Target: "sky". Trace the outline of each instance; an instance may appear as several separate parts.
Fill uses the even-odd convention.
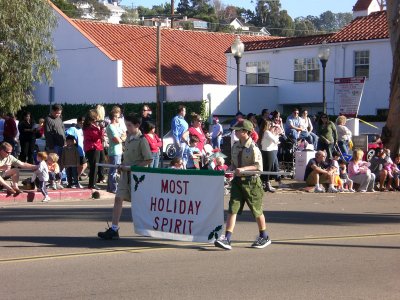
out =
[[[346,12],[352,12],[352,7],[358,1],[354,0],[281,0],[281,10],[287,10],[289,15],[293,18],[301,16],[306,16],[310,15],[314,16],[318,16],[322,13],[328,10],[332,11],[333,13]],[[142,6],[151,8],[154,5],[158,5],[163,4],[167,2],[170,3],[170,0],[122,0],[121,5],[136,6]],[[254,11],[255,3],[251,3],[251,0],[222,0],[223,5],[232,5],[245,8],[250,9]],[[180,0],[175,0],[175,7],[176,7]]]

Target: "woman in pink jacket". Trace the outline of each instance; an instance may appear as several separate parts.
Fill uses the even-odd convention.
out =
[[[89,178],[89,184],[88,188],[99,190],[100,189],[96,184],[98,173],[98,168],[95,164],[99,163],[100,155],[101,151],[103,151],[104,128],[99,125],[97,121],[98,117],[97,111],[94,109],[90,110],[85,118],[85,121],[83,126],[84,146],[84,150],[90,167]]]
[[[374,188],[375,178],[375,174],[373,174],[369,168],[370,163],[362,160],[364,153],[361,149],[357,149],[353,151],[353,155],[351,160],[348,166],[348,173],[349,177],[354,183],[359,184],[358,192],[375,192]]]

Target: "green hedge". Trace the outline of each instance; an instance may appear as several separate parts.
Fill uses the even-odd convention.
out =
[[[208,116],[206,101],[197,101],[195,102],[168,102],[164,103],[164,133],[170,130],[172,118],[176,115],[176,112],[179,105],[185,105],[187,110],[186,119],[190,124],[190,114],[193,112],[200,114],[205,120]],[[89,104],[62,104],[63,109],[62,116],[63,120],[67,120],[76,118],[79,116],[83,116],[91,109],[95,108],[96,104],[91,105]],[[37,122],[39,118],[43,118],[49,114],[50,109],[50,105],[28,105],[22,109],[17,114],[17,118],[20,119],[23,111],[29,111],[36,122]],[[154,121],[156,118],[156,103],[126,103],[124,104],[120,104],[124,111],[124,115],[127,115],[132,112],[140,114],[143,105],[147,105],[152,108]],[[105,107],[106,114],[110,112],[112,108],[115,104],[101,104]]]

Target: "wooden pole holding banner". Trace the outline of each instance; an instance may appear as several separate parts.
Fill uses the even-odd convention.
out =
[[[281,172],[263,171],[264,172],[256,171],[244,171],[240,173],[244,175],[276,175],[289,176],[294,174],[291,172]],[[111,164],[97,163],[96,166],[100,166],[110,168],[120,168],[124,171],[130,171],[131,169],[131,167],[130,166],[118,165]],[[227,171],[226,174],[233,174],[236,172],[232,171]]]
[[[131,169],[131,167],[129,166],[121,165],[107,164],[101,163],[97,163],[96,166],[98,166],[110,168],[119,168],[123,171],[130,171]]]

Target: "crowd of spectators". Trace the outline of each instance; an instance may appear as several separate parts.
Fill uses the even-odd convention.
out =
[[[62,120],[62,105],[54,104],[51,108],[49,115],[35,123],[29,111],[22,112],[20,121],[12,114],[0,114],[1,170],[0,184],[11,194],[19,193],[18,182],[18,168],[25,168],[35,171],[32,181],[43,194],[45,202],[50,200],[45,189],[82,188],[82,182],[88,179],[87,187],[96,190],[100,189],[97,183],[107,183],[107,191],[116,194],[119,176],[117,167],[110,167],[106,176],[104,168],[97,164],[106,162],[112,165],[122,164],[124,144],[130,142],[121,107],[115,106],[107,113],[101,104],[90,110],[83,116],[78,116],[75,124],[66,130]],[[345,116],[339,116],[335,123],[330,120],[328,115],[310,116],[307,110],[300,111],[296,107],[284,122],[279,111],[270,112],[264,108],[259,116],[250,112],[246,115],[239,111],[230,124],[232,146],[237,139],[233,126],[247,119],[252,126],[250,137],[260,148],[263,160],[263,169],[267,174],[261,176],[265,191],[275,192],[276,188],[271,184],[273,179],[278,182],[278,187],[282,187],[281,176],[274,174],[280,171],[280,153],[287,150],[284,145],[292,145],[290,150],[297,149],[316,150],[316,155],[307,165],[304,178],[307,184],[315,187],[315,192],[329,192],[354,191],[365,192],[399,190],[399,165],[400,159],[398,155],[392,161],[387,150],[377,152],[370,162],[363,161],[364,153],[356,149],[351,153],[350,147],[352,132],[346,125],[347,120]],[[224,133],[223,127],[218,117],[214,115],[210,128],[205,128],[201,115],[193,112],[186,121],[186,107],[180,105],[175,116],[171,121],[171,130],[177,157],[171,163],[171,167],[187,169],[215,168],[221,169],[221,161],[215,153],[220,151]],[[149,148],[153,159],[148,167],[159,168],[162,142],[156,131],[151,109],[148,105],[144,105],[140,113],[140,124],[138,135]],[[46,140],[46,152],[35,153],[35,141],[38,137]],[[352,157],[349,162],[344,159]],[[6,183],[10,177],[11,184]],[[209,160],[211,155],[215,160]]]

